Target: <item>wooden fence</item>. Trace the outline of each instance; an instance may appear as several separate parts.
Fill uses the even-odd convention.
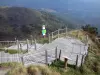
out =
[[[39,63],[44,64],[51,64],[54,60],[59,59],[61,59],[62,53],[62,49],[59,50],[56,48],[49,50],[45,50],[41,52],[40,50],[37,50],[36,44],[36,40],[32,41],[34,40],[29,41],[28,39],[25,41],[17,41],[19,40],[11,41],[0,41],[1,44],[5,44],[6,42],[10,47],[10,45],[14,45],[14,44],[18,46],[18,50],[22,49],[21,48],[21,43],[23,43],[27,44],[27,52],[29,49],[29,44],[33,44],[34,42],[35,46],[35,51],[36,49],[35,53],[27,53],[23,55],[24,54],[14,54],[12,55],[7,53],[1,52],[0,53],[0,63],[11,62],[21,62],[25,65],[31,64],[35,63],[33,64],[41,64]],[[79,33],[78,31],[77,34],[74,36],[70,34],[71,29],[66,28],[64,29],[59,29],[55,31],[50,34],[49,35],[48,39],[49,37],[49,43],[53,41],[54,39],[67,36],[75,38],[77,38],[80,36],[78,35]],[[72,53],[75,54],[75,58],[74,60],[69,60],[70,63],[72,61],[74,65],[78,66],[78,63],[82,63],[80,64],[82,65],[84,61],[85,56],[86,58],[86,52],[85,54],[81,54],[81,51],[80,54],[76,54],[77,53],[70,52],[71,55]],[[88,36],[87,35],[86,40],[88,40]],[[79,60],[80,59],[82,60]]]
[[[48,37],[49,43],[56,39],[57,38],[64,37],[68,37],[66,36],[74,38],[79,38],[79,31],[76,30],[77,31],[75,35],[71,34],[71,31],[75,31],[75,30],[74,28],[73,30],[66,27],[67,28],[61,29],[59,29],[55,31],[50,33],[49,35],[48,33]],[[85,40],[82,39],[81,41],[87,44],[88,42],[88,36],[87,34]]]

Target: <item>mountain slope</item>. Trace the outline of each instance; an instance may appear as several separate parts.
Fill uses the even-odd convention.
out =
[[[42,11],[38,11],[34,9],[30,9],[21,7],[0,7],[0,40],[9,39],[11,39],[15,37],[23,38],[28,37],[31,35],[34,35],[32,36],[36,37],[36,35],[41,35],[41,29],[43,24],[47,25],[46,26],[47,32],[50,32],[56,30],[56,29],[65,27],[68,23],[65,21],[59,18],[54,15],[47,12]],[[70,27],[70,24],[69,25]]]

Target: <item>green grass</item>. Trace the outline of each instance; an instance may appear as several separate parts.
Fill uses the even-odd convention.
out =
[[[17,67],[15,66],[20,66],[22,64],[20,63],[15,62],[11,63],[10,62],[8,63],[2,63],[1,62],[0,67],[13,68]]]
[[[6,53],[13,54],[22,53],[24,54],[28,51],[24,50],[26,51],[23,51],[19,50],[21,51],[13,49],[9,49],[5,51],[4,49],[0,49],[0,51],[4,51]]]
[[[22,66],[24,65],[19,65],[19,63],[17,67],[15,64],[16,67],[11,68],[11,70],[5,75],[59,75],[61,74],[53,70],[52,69],[47,67],[48,66],[39,66],[31,65],[27,67]]]
[[[37,40],[37,43],[42,43],[40,44],[49,43],[48,38],[48,37],[44,38],[39,38],[41,39]]]

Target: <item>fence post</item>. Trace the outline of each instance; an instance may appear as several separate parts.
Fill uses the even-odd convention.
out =
[[[17,44],[18,50],[19,52],[19,41],[17,39]]]
[[[81,44],[80,46],[80,55],[81,53]]]
[[[31,34],[31,46],[33,43],[33,36]]]
[[[52,33],[52,42],[53,40],[53,31]]]
[[[22,44],[20,42],[20,49],[22,52]]]
[[[57,48],[56,46],[55,53],[55,58],[57,61]]]
[[[27,38],[27,53],[29,49],[29,40]]]
[[[8,42],[8,46],[10,46],[9,41],[6,42]],[[3,46],[3,45],[2,44],[2,46]]]
[[[88,35],[86,35],[86,40],[88,46],[88,42],[89,38]]]
[[[46,49],[45,51],[45,55],[46,65],[48,65],[48,53]]]
[[[78,54],[76,58],[76,63],[75,68],[77,68],[78,62]]]
[[[60,49],[59,56],[59,61],[61,57],[61,51]]]
[[[66,33],[65,31],[67,37],[67,26],[66,28]]]
[[[24,60],[22,55],[21,60],[23,66],[24,64]]]
[[[67,69],[67,67],[68,59],[66,58],[64,58],[64,68]]]
[[[58,39],[59,37],[59,28],[58,30]]]
[[[35,44],[35,50],[37,50],[36,39],[34,40]]]
[[[50,34],[48,34],[49,40],[49,44],[50,42]]]
[[[79,38],[79,31],[77,31],[77,38]]]
[[[17,39],[15,37],[15,44],[16,46]]]
[[[0,63],[2,63],[2,52],[0,52],[0,56],[1,60]]]
[[[82,55],[81,64],[81,68],[83,65],[84,55]]]

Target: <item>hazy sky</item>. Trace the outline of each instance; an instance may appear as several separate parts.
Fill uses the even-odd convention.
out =
[[[35,3],[36,1],[37,5],[39,3],[49,3],[47,2],[52,3],[56,3],[54,2],[59,3],[61,2],[62,3],[69,2],[73,2],[71,1],[75,2],[79,2],[82,1],[80,2],[91,3],[95,3],[100,4],[100,0],[0,0],[0,5],[6,5],[4,6],[11,5],[19,5],[23,4],[21,5],[31,4],[31,5]]]

